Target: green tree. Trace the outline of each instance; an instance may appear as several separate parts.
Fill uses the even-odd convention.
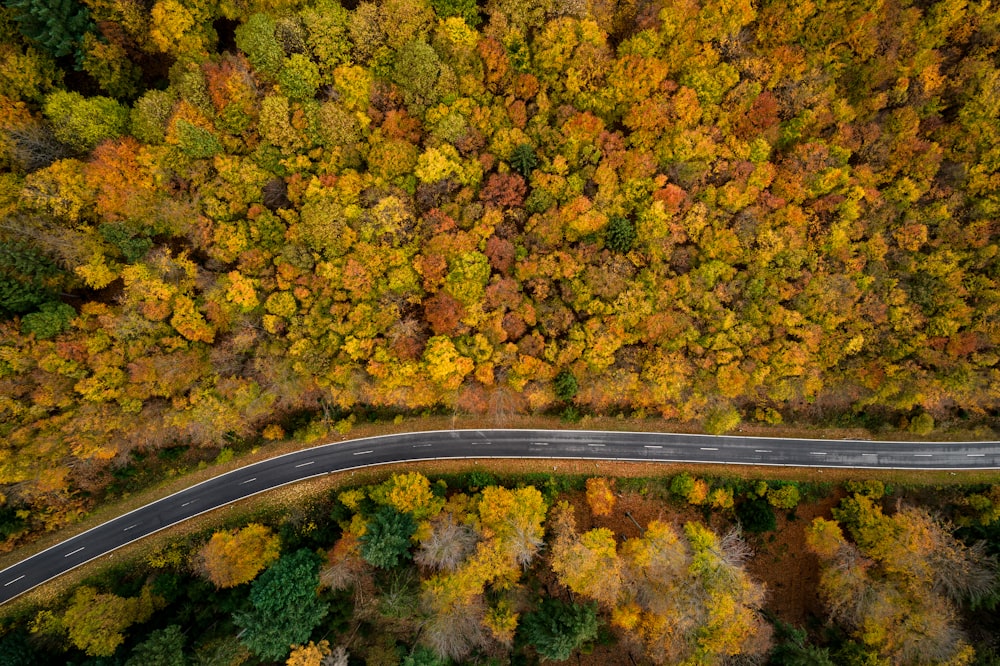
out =
[[[827,649],[814,646],[808,644],[806,632],[777,620],[775,627],[776,640],[780,640],[771,651],[769,663],[775,666],[835,666]]]
[[[741,421],[741,417],[739,412],[734,406],[726,406],[713,409],[706,415],[704,422],[705,433],[717,435],[732,431],[738,426]]]
[[[557,398],[564,401],[572,400],[576,396],[579,387],[576,377],[568,370],[564,370],[559,372],[554,379],[554,388]]]
[[[636,231],[632,222],[626,218],[620,217],[611,217],[605,231],[605,242],[608,248],[616,252],[624,254],[630,251],[636,239]]]
[[[81,42],[85,34],[94,28],[87,7],[75,0],[5,0],[5,6],[16,11],[15,20],[21,33],[53,57],[60,57],[76,53],[78,62],[82,57]]]
[[[772,507],[765,499],[757,498],[739,503],[736,508],[736,515],[744,530],[751,533],[762,533],[775,530],[777,526],[776,517]]]
[[[134,648],[125,666],[184,666],[188,663],[184,653],[185,637],[178,625],[170,625],[164,629],[154,631],[141,643]]]
[[[327,614],[329,605],[318,597],[317,592],[321,559],[313,552],[303,549],[283,557],[263,573],[252,585],[250,595],[251,610],[233,614],[234,623],[243,630],[241,640],[253,652],[264,659],[272,661],[284,659],[289,654],[292,644],[305,644],[314,629]]]
[[[538,160],[534,148],[531,144],[525,143],[517,146],[514,150],[511,156],[510,163],[512,168],[526,178],[529,177],[534,168],[538,166]]]
[[[56,138],[74,150],[83,153],[89,152],[103,140],[116,138],[125,134],[129,121],[129,110],[114,100],[106,97],[98,96],[87,98],[75,92],[56,91],[46,97],[43,108],[46,117],[51,121]]]
[[[55,282],[62,273],[47,257],[37,250],[22,243],[11,241],[1,241],[0,246],[0,316],[25,313],[36,309],[42,304],[54,299],[56,295],[54,291]]]
[[[367,524],[365,533],[360,537],[361,545],[360,551],[363,558],[372,565],[384,569],[395,568],[400,562],[411,558],[410,550],[411,538],[416,531],[417,526],[410,514],[400,512],[390,506],[383,506],[375,513]]]
[[[441,63],[434,49],[424,41],[414,40],[405,45],[397,54],[393,62],[391,78],[403,90],[405,102],[416,110],[421,110],[437,99],[436,85],[441,69]]]
[[[573,651],[596,638],[599,626],[596,603],[581,604],[567,603],[557,599],[545,598],[538,609],[528,614],[523,618],[520,629],[521,635],[530,643],[544,660],[561,661],[567,660]]]
[[[125,640],[124,632],[129,626],[146,621],[160,604],[160,600],[152,595],[149,588],[144,588],[140,597],[126,598],[107,593],[100,593],[93,587],[85,586],[77,589],[62,618],[62,624],[68,632],[69,638],[74,645],[91,656],[111,656]]]
[[[267,14],[256,13],[249,16],[245,22],[236,29],[235,36],[237,47],[246,54],[248,59],[255,69],[272,77],[277,75],[283,63],[284,57],[284,52],[275,35],[276,23]]]
[[[443,18],[456,16],[461,17],[469,27],[477,27],[481,22],[481,20],[476,0],[430,0],[431,5],[437,15]]]
[[[21,331],[25,334],[34,334],[37,339],[49,339],[69,329],[71,321],[75,318],[77,314],[73,307],[63,303],[55,302],[49,302],[41,305],[38,311],[24,315],[21,321]]]

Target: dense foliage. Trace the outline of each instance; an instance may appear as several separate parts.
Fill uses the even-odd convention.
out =
[[[599,663],[718,665],[748,663],[835,665],[896,664],[902,666],[987,664],[1000,639],[995,603],[1000,596],[996,552],[1000,550],[999,513],[994,510],[1000,486],[913,490],[934,503],[922,504],[877,482],[847,483],[843,489],[817,484],[691,477],[628,479],[535,476],[503,477],[480,486],[482,472],[431,480],[411,471],[371,485],[338,489],[296,504],[226,518],[220,526],[147,549],[133,561],[115,563],[44,605],[24,607],[0,621],[0,663],[150,666],[200,664],[316,666],[374,664],[413,666],[563,662],[591,652]],[[810,511],[815,521],[781,518],[769,534],[742,536],[738,507],[759,502],[770,508],[772,496],[792,510]],[[776,590],[805,586],[796,603],[819,614],[798,627],[777,619],[792,608],[774,600]],[[366,555],[367,536],[387,529],[403,539],[386,549],[409,556],[380,559]],[[843,499],[830,511],[789,499],[785,487],[812,501],[836,491]],[[818,558],[769,545],[795,531]],[[800,579],[781,564],[783,558],[813,562]],[[988,541],[963,541],[955,535],[974,527],[987,530]],[[261,573],[244,566],[261,552],[271,562]]]
[[[353,409],[456,410],[500,416],[511,411],[622,412],[701,422],[709,433],[730,430],[743,419],[828,418],[929,432],[937,422],[963,417],[990,425],[997,405],[998,264],[998,15],[987,0],[779,2],[736,0],[539,1],[387,0],[347,9],[333,0],[275,0],[267,2],[8,0],[0,12],[0,313],[0,482],[31,530],[52,529],[79,516],[125,465],[170,446],[215,447],[259,435],[317,437]]]

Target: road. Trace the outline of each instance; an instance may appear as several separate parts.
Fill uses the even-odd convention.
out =
[[[190,518],[247,497],[294,482],[331,473],[382,464],[438,459],[495,458],[588,459],[614,461],[673,462],[817,467],[831,467],[936,470],[1000,469],[1000,442],[929,443],[846,440],[823,440],[568,430],[452,430],[400,434],[353,440],[302,450],[242,467],[205,481],[123,515],[51,547],[0,572],[0,604],[81,565],[139,539]]]

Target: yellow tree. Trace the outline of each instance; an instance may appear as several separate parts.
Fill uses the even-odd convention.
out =
[[[622,587],[621,564],[616,551],[617,543],[611,530],[604,528],[591,530],[581,535],[577,533],[571,506],[562,503],[553,510],[551,519],[554,538],[551,554],[551,566],[561,582],[575,592],[611,606],[615,605]]]
[[[216,532],[209,541],[198,552],[196,559],[196,567],[207,578],[219,588],[233,587],[253,580],[260,571],[279,558],[280,552],[280,537],[273,535],[268,527],[253,523],[239,530]]]
[[[612,486],[612,481],[604,477],[594,477],[586,480],[586,498],[591,511],[594,516],[605,516],[610,515],[616,500]]]

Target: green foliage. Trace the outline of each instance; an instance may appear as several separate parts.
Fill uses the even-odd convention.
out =
[[[120,45],[102,40],[89,33],[84,36],[82,66],[83,70],[93,77],[107,94],[115,98],[132,98],[137,93],[142,71],[130,60],[127,51]]]
[[[821,648],[808,644],[806,632],[779,621],[775,624],[776,644],[770,654],[770,663],[774,666],[835,666],[827,648]]]
[[[94,27],[89,11],[86,6],[74,0],[5,0],[4,5],[16,11],[15,20],[21,33],[53,57],[59,57],[76,54],[78,62],[82,55],[81,45],[84,35]]]
[[[253,582],[250,594],[251,609],[247,611],[234,613],[233,622],[243,630],[241,640],[253,653],[269,661],[281,660],[289,654],[291,645],[306,643],[313,630],[328,613],[328,603],[320,599],[317,593],[320,559],[313,551],[299,550],[282,557]]]
[[[605,231],[605,242],[608,248],[616,252],[624,254],[629,252],[632,248],[637,236],[634,224],[629,219],[621,217],[612,217],[609,222]]]
[[[391,78],[403,91],[406,103],[418,111],[437,100],[438,96],[436,88],[437,79],[441,71],[441,63],[434,49],[424,41],[416,40],[408,43],[397,53],[392,66]]]
[[[695,479],[690,475],[686,473],[682,473],[673,477],[671,481],[670,488],[671,493],[678,497],[687,498],[695,488]]]
[[[246,56],[255,69],[265,74],[275,77],[281,68],[284,58],[284,52],[275,35],[276,24],[273,19],[266,14],[256,13],[249,16],[235,31],[236,45]]]
[[[185,120],[179,119],[176,124],[178,143],[181,150],[190,157],[197,159],[207,159],[222,151],[222,146],[212,133]]]
[[[170,91],[150,90],[145,93],[133,104],[131,112],[131,132],[134,137],[143,142],[151,144],[157,144],[162,143],[165,137],[167,123],[170,117],[172,108],[177,99],[176,94]]]
[[[44,254],[33,248],[22,243],[5,241],[0,243],[0,315],[21,314],[36,309],[42,304],[54,299],[56,295],[52,287],[61,272]]]
[[[135,234],[118,225],[105,224],[99,226],[98,230],[102,237],[117,248],[127,262],[134,263],[146,255],[153,245],[152,241],[147,237]]]
[[[124,666],[184,666],[188,663],[184,651],[185,637],[178,625],[171,625],[163,629],[154,631],[141,643],[134,648]]]
[[[923,412],[911,420],[909,426],[909,432],[919,436],[926,436],[932,433],[934,429],[935,423],[933,418],[930,414]]]
[[[766,495],[768,503],[776,508],[785,509],[794,509],[798,504],[800,500],[800,493],[797,485],[793,483],[789,483],[770,488]]]
[[[533,145],[524,143],[517,146],[514,150],[511,155],[510,163],[512,168],[526,178],[530,177],[531,173],[538,165],[538,160]]]
[[[577,380],[573,373],[568,370],[563,370],[555,376],[553,383],[554,388],[557,398],[563,401],[568,401],[573,399],[576,395],[579,388]]]
[[[286,59],[278,75],[278,81],[284,94],[290,99],[295,100],[311,99],[315,96],[320,82],[320,74],[317,65],[307,57],[296,52]]]
[[[416,531],[417,525],[408,513],[402,513],[389,506],[383,506],[376,511],[367,524],[365,533],[361,538],[361,556],[372,565],[384,569],[391,569],[412,557],[410,552],[411,538]]]
[[[88,152],[103,140],[116,138],[123,135],[127,130],[129,121],[129,110],[111,98],[98,96],[87,98],[75,92],[58,91],[46,96],[43,108],[46,117],[51,121],[56,138],[74,150],[83,153]]]
[[[41,305],[38,311],[23,315],[21,322],[21,331],[25,334],[34,334],[36,338],[42,340],[51,338],[70,329],[70,322],[78,315],[73,307],[59,302],[48,302]]]
[[[6,632],[0,639],[0,662],[6,666],[34,666],[39,663],[37,655],[30,645],[24,633],[18,630]]]
[[[530,643],[544,660],[563,661],[568,660],[573,651],[596,639],[599,626],[596,603],[583,604],[567,603],[557,599],[545,598],[538,609],[524,616],[519,631],[526,641]]]
[[[422,646],[417,646],[412,653],[405,656],[402,662],[402,666],[447,666],[450,662],[437,656],[432,650]]]
[[[759,498],[741,501],[736,507],[736,516],[745,531],[751,533],[763,533],[775,530],[777,526],[777,520],[772,507],[766,500]]]
[[[466,24],[472,27],[477,27],[481,22],[481,20],[476,0],[430,0],[431,5],[437,15],[443,18],[456,16],[462,18]]]
[[[738,410],[730,405],[726,405],[728,406],[715,408],[709,411],[704,420],[704,429],[706,433],[716,435],[724,434],[733,430],[741,423],[741,416]]]

